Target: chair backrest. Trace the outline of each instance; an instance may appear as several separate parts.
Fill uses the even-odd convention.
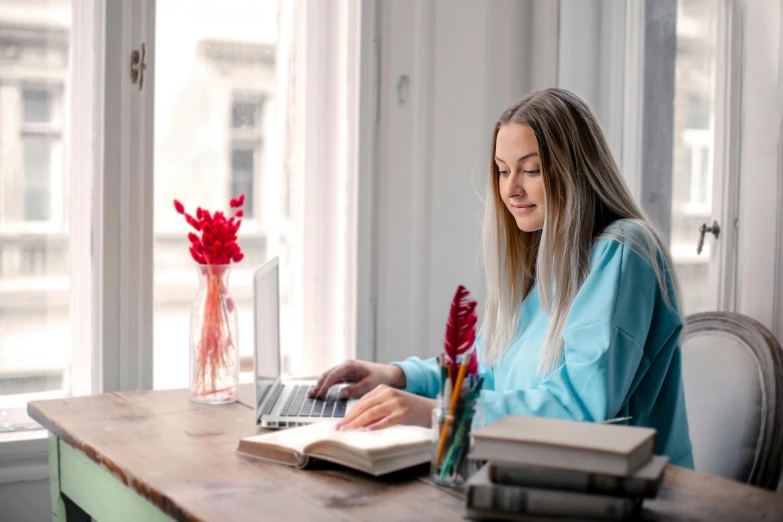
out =
[[[729,478],[775,491],[780,479],[783,460],[783,353],[779,344],[769,330],[756,321],[743,315],[725,312],[708,312],[688,315],[686,332],[681,342],[683,367],[683,382],[696,470]]]

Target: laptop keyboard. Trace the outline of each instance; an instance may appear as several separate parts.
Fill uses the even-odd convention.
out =
[[[346,411],[347,399],[338,399],[338,391],[334,388],[330,389],[325,399],[314,399],[309,397],[308,393],[315,386],[309,385],[296,385],[287,400],[279,414],[280,416],[299,417],[340,418],[344,417]]]

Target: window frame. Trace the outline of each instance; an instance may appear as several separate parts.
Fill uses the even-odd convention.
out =
[[[731,0],[720,0],[718,7],[716,59],[715,114],[713,152],[713,179],[720,179],[723,183],[713,183],[711,220],[716,219],[721,225],[720,239],[710,249],[708,299],[719,311],[732,311],[736,310],[735,291],[737,277],[737,234],[739,171],[742,75],[742,15],[738,3]],[[645,2],[627,2],[626,7],[626,30],[623,38],[626,51],[622,158],[620,162],[624,175],[636,199],[640,197],[643,185],[642,144],[644,105],[644,56]]]
[[[374,351],[367,343],[366,337],[374,322],[372,281],[366,277],[371,272],[372,248],[366,226],[372,226],[371,192],[373,169],[359,170],[372,162],[374,142],[373,108],[377,94],[375,75],[376,53],[372,52],[377,11],[375,2],[312,2],[296,0],[293,4],[297,14],[294,38],[297,57],[295,62],[297,81],[293,93],[297,106],[294,128],[295,136],[292,187],[308,187],[302,200],[295,198],[291,207],[293,225],[298,228],[289,255],[295,270],[304,276],[292,285],[292,306],[305,323],[291,343],[295,347],[308,348],[310,352],[298,366],[288,369],[296,375],[315,375],[344,359],[356,357],[374,360]],[[307,77],[318,77],[319,81],[307,81]],[[343,248],[329,248],[334,244],[341,244]]]
[[[70,172],[81,174],[69,176],[69,190],[93,204],[70,205],[71,258],[87,261],[71,263],[71,334],[73,347],[70,372],[66,372],[66,394],[79,395],[152,387],[151,305],[152,235],[151,205],[152,193],[152,124],[154,56],[147,52],[146,87],[141,91],[129,81],[125,66],[132,47],[143,41],[154,50],[154,2],[150,0],[72,0],[70,106],[80,118],[70,118]],[[0,483],[45,479],[48,475],[48,444],[45,430],[0,434]]]

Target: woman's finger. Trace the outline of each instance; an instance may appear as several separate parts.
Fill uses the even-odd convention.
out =
[[[356,398],[364,396],[369,392],[372,393],[372,384],[370,380],[365,378],[357,382],[344,387],[340,391],[340,399],[351,398]]]
[[[384,417],[367,426],[367,429],[371,431],[373,430],[377,430],[403,423],[403,416],[396,413],[392,413]]]
[[[340,430],[350,430],[364,427],[377,421],[390,414],[393,408],[391,404],[387,403],[379,403],[367,409],[353,420],[348,423],[342,423]]]
[[[347,412],[344,418],[340,421],[336,427],[339,429],[353,421],[367,410],[382,402],[378,396],[377,388],[376,388],[356,402]]]
[[[309,394],[311,397],[316,395],[317,392],[320,388],[322,384],[327,376],[332,370],[333,369],[331,369],[321,374],[321,375],[313,387],[310,391]]]
[[[321,398],[328,392],[332,385],[342,382],[346,376],[351,374],[354,370],[351,362],[346,362],[333,368],[323,375],[311,392],[310,396]]]
[[[342,381],[344,372],[340,367],[338,367],[331,370],[324,376],[322,381],[311,390],[311,397],[322,398],[325,396],[331,386]]]

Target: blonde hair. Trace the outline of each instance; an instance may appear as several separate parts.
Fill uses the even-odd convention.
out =
[[[487,294],[482,327],[485,363],[495,365],[516,338],[522,303],[536,283],[542,308],[549,317],[549,324],[538,362],[538,374],[551,372],[559,363],[563,350],[563,331],[571,305],[589,273],[591,246],[598,236],[628,242],[637,253],[649,260],[667,306],[681,314],[680,292],[670,255],[660,233],[633,198],[619,171],[594,113],[581,98],[567,90],[552,88],[530,94],[507,109],[498,120],[493,132],[484,222],[484,258]],[[530,233],[521,231],[502,201],[499,191],[499,172],[494,159],[498,130],[511,122],[526,125],[532,130],[537,140],[545,195],[545,215],[542,230]]]

